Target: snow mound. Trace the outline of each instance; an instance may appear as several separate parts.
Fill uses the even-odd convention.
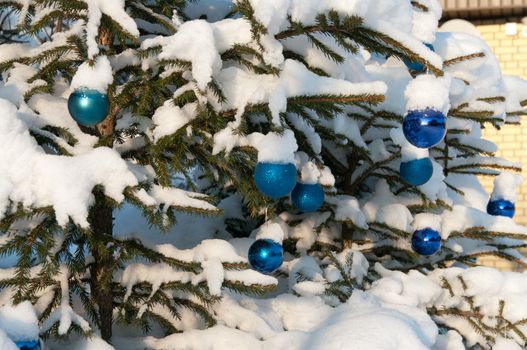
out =
[[[11,306],[12,305],[7,305],[0,308],[0,332],[3,331],[11,339],[15,341],[28,341],[37,339],[39,335],[38,321],[34,308],[28,300],[17,305]],[[2,344],[2,336],[0,333],[0,344]],[[9,344],[5,347],[9,350]],[[3,350],[6,348],[0,347]]]
[[[92,66],[87,61],[80,65],[76,73],[72,79],[70,86],[72,90],[82,88],[87,88],[96,90],[106,95],[108,87],[113,81],[113,74],[109,59],[105,56],[98,56]]]
[[[368,350],[421,350],[430,349],[436,341],[437,327],[425,312],[412,307],[384,304],[371,295],[356,290],[348,302],[333,309],[324,304],[320,298],[311,298],[284,296],[275,299],[252,302],[245,300],[241,303],[255,311],[265,312],[265,317],[260,313],[254,313],[239,309],[238,303],[229,301],[228,306],[217,311],[230,313],[229,326],[236,324],[235,317],[243,316],[260,325],[259,330],[263,329],[261,322],[267,323],[266,333],[251,334],[250,330],[254,328],[248,323],[237,326],[241,329],[233,329],[221,324],[206,330],[191,330],[160,339],[149,337],[140,340],[120,339],[116,341],[117,349],[140,350],[145,347],[168,350],[185,349],[216,350],[246,349],[263,350],[271,349],[290,350],[340,350],[345,349]]]
[[[494,181],[494,188],[491,197],[492,200],[504,199],[515,203],[518,197],[518,190],[519,186],[523,183],[523,178],[521,175],[508,172],[503,172],[495,178]]]
[[[425,312],[407,307],[398,307],[383,305],[377,300],[361,292],[355,292],[345,305],[340,306],[315,330],[309,335],[304,344],[297,349],[319,350],[318,349],[338,350],[346,348],[355,349],[406,350],[423,350],[428,349],[434,344],[437,331],[436,325]]]
[[[0,329],[0,349],[5,350],[19,350],[17,346],[10,340],[4,332]]]
[[[406,107],[408,111],[415,110],[423,110],[427,108],[431,108],[441,112],[446,115],[450,108],[449,92],[450,86],[450,78],[448,77],[438,78],[432,75],[420,75],[410,82],[406,88],[405,95],[407,102]]]

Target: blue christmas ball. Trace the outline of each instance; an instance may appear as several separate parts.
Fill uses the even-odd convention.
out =
[[[109,101],[107,95],[99,92],[99,91],[91,89],[76,89],[70,96],[68,100],[68,110],[73,119],[83,126],[93,126],[99,123],[105,119],[109,112]]]
[[[426,66],[422,64],[417,61],[411,61],[407,59],[406,59],[403,61],[404,63],[410,71],[416,72],[419,73],[424,72],[426,68]],[[435,52],[434,48],[432,45],[432,44],[425,43],[425,47],[426,46],[431,50]]]
[[[424,184],[429,181],[432,176],[433,172],[433,166],[432,161],[428,158],[420,158],[422,159],[417,159],[406,162],[401,162],[400,167],[400,175],[403,180],[410,184],[414,186],[419,186]]]
[[[495,200],[490,200],[487,206],[487,213],[491,215],[498,216],[504,216],[512,218],[514,216],[515,212],[515,205],[513,202],[506,200],[502,199],[499,199]]]
[[[403,131],[406,138],[413,145],[420,148],[430,148],[440,143],[443,139],[446,133],[446,117],[439,111],[429,108],[422,110],[413,110],[408,112],[403,121]]]
[[[41,349],[40,345],[39,340],[32,340],[28,341],[16,341],[15,344],[20,350],[39,350]]]
[[[320,184],[311,184],[297,183],[291,195],[292,205],[301,212],[313,212],[318,210],[322,205],[324,201],[325,196],[323,188]]]
[[[258,239],[250,246],[248,254],[249,262],[254,269],[262,273],[271,273],[278,269],[283,264],[283,249],[281,244],[271,239]]]
[[[438,231],[429,228],[425,228],[420,230],[416,230],[413,234],[412,239],[412,249],[417,253],[423,255],[431,255],[435,253],[440,249],[441,245],[441,237]]]
[[[274,199],[277,199],[289,194],[293,189],[296,183],[297,171],[295,165],[291,163],[275,163],[259,162],[256,166],[254,174],[254,178],[255,184],[259,191],[265,195]]]

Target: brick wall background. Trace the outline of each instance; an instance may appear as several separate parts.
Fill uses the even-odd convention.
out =
[[[511,75],[517,75],[523,78],[527,79],[527,35],[523,34],[524,28],[523,24],[517,23],[517,35],[507,35],[505,29],[506,24],[504,20],[500,20],[493,23],[489,23],[475,24],[481,34],[498,58],[504,74]],[[500,130],[496,130],[491,127],[487,127],[484,131],[484,137],[494,142],[498,145],[498,151],[497,155],[522,164],[523,168],[522,174],[525,181],[520,190],[518,202],[516,204],[516,210],[515,221],[523,225],[527,225],[527,121],[524,119],[521,126],[513,125],[505,126]],[[507,270],[524,270],[516,265],[503,260],[499,260],[494,258],[485,258],[481,261],[488,265]],[[482,177],[481,181],[483,185],[489,193],[492,191],[493,184],[492,183],[493,179],[489,177]]]

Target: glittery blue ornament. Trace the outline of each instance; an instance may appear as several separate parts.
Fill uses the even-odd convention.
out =
[[[429,108],[422,110],[413,110],[408,112],[403,121],[403,131],[406,138],[413,145],[420,148],[430,148],[440,143],[443,139],[446,133],[446,119],[442,112]]]
[[[313,212],[318,210],[322,205],[324,201],[325,196],[324,191],[321,185],[317,183],[315,184],[311,184],[297,183],[291,194],[291,198],[292,204],[295,208],[301,212]]]
[[[32,340],[28,341],[19,341],[15,342],[15,345],[21,350],[39,350],[41,349],[39,340]]]
[[[254,269],[262,273],[271,273],[278,269],[283,264],[283,249],[281,244],[271,239],[258,239],[250,246],[248,254],[249,262]]]
[[[420,230],[416,230],[413,234],[412,239],[412,249],[417,253],[421,255],[431,255],[435,253],[440,249],[441,245],[441,237],[438,231],[429,228],[425,228]]]
[[[422,64],[417,61],[411,61],[405,58],[404,63],[410,71],[416,72],[417,73],[421,73],[425,71],[426,67],[426,66]],[[425,46],[427,46],[430,50],[435,52],[434,47],[430,44],[426,43]]]
[[[254,174],[254,178],[255,184],[259,191],[265,195],[274,199],[276,199],[288,195],[293,189],[296,183],[297,172],[294,164],[290,163],[277,163],[259,162],[256,166]]]
[[[75,120],[80,124],[86,126],[93,126],[99,123],[105,119],[109,112],[109,101],[107,95],[92,89],[76,89],[70,96],[68,100],[68,109],[71,116]]]
[[[504,216],[512,218],[514,216],[515,212],[515,205],[513,202],[506,200],[502,199],[499,199],[495,200],[490,200],[487,206],[487,213],[491,215],[498,216]]]
[[[403,180],[410,184],[414,186],[419,186],[424,184],[429,181],[432,176],[433,172],[433,166],[432,161],[428,158],[422,158],[420,159],[416,159],[406,162],[401,162],[400,167],[400,175]]]

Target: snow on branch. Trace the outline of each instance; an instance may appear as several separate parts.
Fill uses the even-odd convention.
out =
[[[503,338],[513,338],[517,343],[525,345],[527,328],[525,324],[525,315],[527,311],[522,300],[527,288],[527,279],[524,274],[509,272],[501,272],[491,268],[478,267],[465,270],[460,268],[437,269],[426,275],[413,271],[408,274],[386,270],[378,263],[374,268],[383,277],[374,283],[371,292],[385,302],[389,302],[426,309],[438,323],[455,330],[464,336],[468,346],[479,345],[485,349],[490,349],[496,342],[501,342]]]
[[[5,175],[0,181],[0,214],[2,218],[13,203],[19,203],[28,208],[34,208],[52,206],[59,224],[64,226],[70,219],[84,227],[89,227],[87,219],[89,206],[94,202],[92,191],[95,186],[103,185],[105,194],[118,202],[124,200],[123,192],[126,187],[138,185],[138,181],[129,169],[125,161],[114,151],[108,148],[100,147],[75,157],[58,156],[46,154],[43,149],[39,147],[29,133],[27,127],[19,118],[15,106],[5,100],[0,100],[0,107],[3,117],[3,121],[0,125],[0,136],[7,147],[2,147],[0,151],[0,172]]]

